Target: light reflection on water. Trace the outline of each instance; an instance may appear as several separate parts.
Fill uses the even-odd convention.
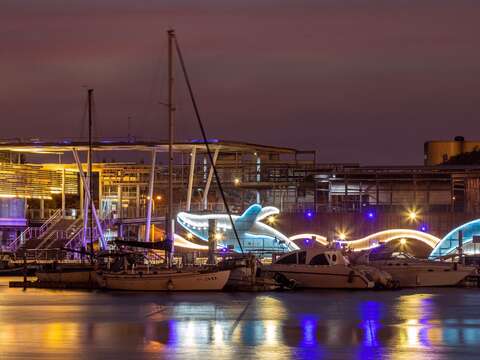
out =
[[[163,356],[170,358],[196,358],[201,356],[211,358],[255,357],[260,359],[279,358],[378,358],[401,359],[409,356],[416,359],[442,359],[452,357],[477,358],[477,347],[480,341],[480,289],[430,289],[387,292],[361,291],[310,291],[275,293],[205,293],[163,294],[111,293],[30,289],[26,291],[0,286],[0,338],[1,358],[149,358]],[[0,279],[0,285],[4,285],[9,279]]]

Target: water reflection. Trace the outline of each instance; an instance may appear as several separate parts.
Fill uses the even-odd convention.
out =
[[[1,358],[83,358],[87,357],[146,358],[167,355],[171,358],[195,358],[199,357],[220,358],[246,357],[267,358],[403,358],[428,359],[443,358],[454,353],[463,358],[476,358],[476,347],[480,340],[480,315],[477,310],[480,303],[480,292],[476,290],[451,289],[420,292],[411,290],[392,292],[341,292],[337,291],[249,294],[128,294],[117,293],[29,291],[0,287],[0,336]]]

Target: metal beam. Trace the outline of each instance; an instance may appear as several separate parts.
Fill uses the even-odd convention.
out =
[[[212,179],[214,170],[213,167],[216,163],[220,149],[220,147],[217,147],[214,154],[213,159],[213,164],[211,164],[207,180],[205,187],[203,199],[204,210],[207,210],[208,206],[208,194]]]
[[[87,240],[88,222],[88,218],[90,203],[90,198],[87,192],[87,189],[90,189],[90,178],[88,175],[85,180],[86,180],[84,185],[83,188],[83,200],[84,198],[83,205],[83,227],[82,244],[83,248],[87,249]],[[90,156],[89,152],[87,152],[87,163],[89,163],[90,161],[89,155]],[[82,166],[81,162],[79,166]],[[82,183],[83,185],[83,180]]]
[[[90,200],[91,196],[88,184],[83,171],[82,165],[81,163],[77,152],[75,148],[72,150],[74,157],[74,158],[78,168],[81,180],[83,182],[86,193],[87,198]],[[93,200],[92,203],[92,208],[93,214],[97,227],[100,237],[100,244],[103,250],[107,248],[107,246],[102,229],[99,217],[98,217],[95,206],[93,206]],[[90,201],[86,202],[89,203]],[[93,231],[93,229],[90,230]]]
[[[146,223],[145,236],[145,240],[146,242],[150,241],[151,216],[152,212],[153,195],[154,185],[155,170],[156,158],[156,149],[152,150],[152,158],[150,175],[149,184],[148,201],[147,206]],[[137,206],[139,205],[138,203]]]
[[[196,147],[194,146],[191,153],[190,162],[189,178],[188,183],[187,197],[186,206],[186,210],[188,213],[191,209],[191,203],[192,191],[194,175],[195,166],[196,158]]]
[[[65,195],[65,172],[66,172],[65,168],[63,168],[62,173],[62,196],[61,200],[62,212],[62,216],[63,218],[66,214],[65,213],[66,202]]]

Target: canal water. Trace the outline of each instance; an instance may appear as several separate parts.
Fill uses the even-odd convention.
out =
[[[74,291],[8,288],[8,278],[0,278],[0,359],[147,359],[156,358],[179,359],[266,359],[301,358],[316,359],[480,359],[480,289],[416,289],[393,291],[311,291],[252,293],[136,293],[88,291]]]

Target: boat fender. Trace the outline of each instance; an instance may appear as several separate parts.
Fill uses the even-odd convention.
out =
[[[355,273],[352,269],[349,273],[348,278],[348,283],[352,283],[353,281],[353,280]]]
[[[174,290],[174,287],[173,282],[170,278],[167,283],[167,289],[170,291]]]

